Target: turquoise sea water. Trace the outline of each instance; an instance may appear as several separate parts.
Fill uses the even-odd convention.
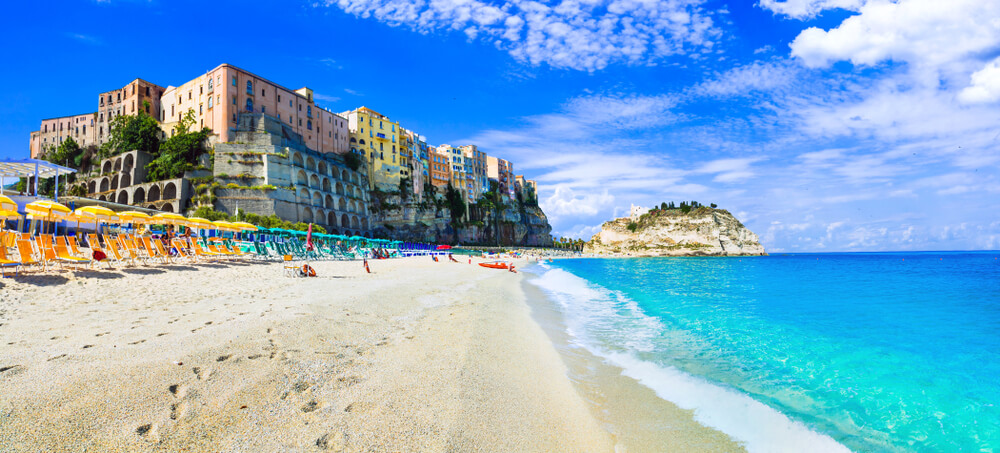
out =
[[[1000,259],[1000,252],[975,253],[808,254],[745,258],[574,259],[534,266],[531,281],[548,293],[563,311],[568,331],[576,343],[617,365],[664,398],[695,411],[697,420],[730,434],[754,451],[893,451],[1000,451]]]

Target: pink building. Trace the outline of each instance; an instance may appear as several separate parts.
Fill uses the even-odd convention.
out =
[[[39,158],[43,151],[57,148],[65,139],[71,137],[82,147],[98,144],[96,137],[95,118],[96,114],[88,113],[63,117],[51,118],[42,120],[39,130],[31,133],[30,144],[30,154],[32,158]]]
[[[262,113],[278,119],[300,133],[307,147],[322,153],[346,154],[349,150],[349,133],[346,119],[315,104],[312,90],[305,88],[291,90],[254,74],[231,65],[223,64],[194,79],[177,87],[167,87],[161,100],[162,110],[159,117],[164,131],[168,136],[173,132],[173,128],[188,110],[194,111],[195,127],[212,129],[218,142],[230,142],[234,137],[239,113],[247,112]]]

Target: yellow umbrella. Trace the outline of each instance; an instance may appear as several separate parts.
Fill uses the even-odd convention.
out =
[[[20,218],[21,214],[19,213],[15,210],[0,210],[0,219],[15,219]]]
[[[71,209],[57,202],[46,200],[39,200],[27,204],[25,207],[27,214],[34,216],[37,218],[56,219],[60,219],[66,217],[73,212]]]
[[[241,229],[230,222],[221,220],[219,221],[212,222],[217,228],[221,230],[232,231],[238,231]]]
[[[73,216],[79,220],[84,219],[99,222],[116,223],[120,222],[120,218],[114,211],[102,206],[89,206],[80,208],[73,211]]]
[[[177,214],[163,212],[165,213],[159,213],[151,217],[152,223],[162,224],[181,225],[185,224],[187,220],[184,216]]]
[[[204,228],[208,229],[215,228],[215,226],[213,222],[207,219],[202,218],[198,217],[191,217],[187,219],[187,225],[196,228]]]
[[[254,225],[250,224],[246,222],[233,222],[232,224],[241,230],[246,231],[257,231],[258,228]]]
[[[123,223],[149,223],[153,218],[147,214],[141,212],[135,211],[124,211],[116,213],[121,219]]]
[[[0,211],[17,211],[17,204],[10,198],[6,196],[0,195]]]

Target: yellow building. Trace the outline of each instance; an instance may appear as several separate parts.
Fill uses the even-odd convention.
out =
[[[385,191],[393,191],[398,189],[402,171],[399,148],[400,127],[398,123],[391,120],[387,117],[369,108],[363,106],[357,109],[340,114],[348,118],[348,127],[350,135],[350,146],[367,162],[369,173],[369,181],[370,189],[378,188]]]

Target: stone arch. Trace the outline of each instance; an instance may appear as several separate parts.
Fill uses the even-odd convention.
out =
[[[145,197],[146,195],[145,190],[141,187],[134,190],[133,197],[133,204],[143,203],[146,201]]]
[[[107,199],[105,195],[101,195],[98,199],[98,200],[103,201],[107,201]]]
[[[361,221],[361,228],[364,230],[368,230],[368,222],[367,218],[362,218]]]
[[[337,182],[336,187],[336,193],[339,195],[344,195],[344,186],[341,182]]]
[[[111,177],[110,180],[110,190],[114,190],[118,189],[118,178],[116,177]]]
[[[292,164],[296,166],[303,167],[303,162],[301,154],[297,153],[297,152],[292,154]]]
[[[149,187],[147,194],[147,201],[152,202],[160,200],[160,189],[159,185],[154,184]]]
[[[348,182],[350,181],[350,175],[348,171],[349,170],[343,169],[341,172],[341,179]]]
[[[125,205],[129,204],[128,195],[128,191],[124,190],[123,190],[118,193],[117,202],[117,203]]]
[[[364,139],[360,139],[359,144],[361,145],[365,145],[366,143]]]
[[[340,199],[339,197],[338,209],[342,211],[346,211],[347,209],[347,203],[345,198],[341,197]]]
[[[324,176],[328,174],[328,168],[326,162],[322,160],[321,159],[318,163],[317,171]]]
[[[123,166],[123,171],[128,172],[130,172],[134,166],[134,155],[130,153],[125,156]]]
[[[160,211],[167,212],[175,212],[171,203],[164,203],[159,209]]]
[[[351,224],[352,228],[356,228],[354,229],[360,228],[360,222],[358,217],[356,216],[355,216],[351,218]]]
[[[335,209],[335,203],[333,198],[331,195],[327,194],[325,197],[325,202],[324,204],[325,208],[330,209]]]
[[[328,214],[328,223],[331,227],[335,227],[338,226],[336,213],[332,211],[331,210]],[[337,234],[335,230],[334,230],[330,232],[332,233],[330,234]]]
[[[299,170],[296,176],[296,184],[307,185],[308,185],[308,177],[304,170]]]
[[[322,190],[325,192],[331,192],[331,184],[329,178],[325,177],[324,177],[322,181]]]
[[[103,164],[101,174],[104,175],[108,174],[112,172],[112,162],[109,160]]]
[[[350,227],[350,218],[346,215],[348,214],[343,214],[341,215],[341,219],[340,226],[343,227]]]
[[[96,180],[91,180],[88,184],[88,193],[92,194],[97,192],[97,184]]]
[[[99,192],[105,192],[109,190],[110,190],[110,179],[105,177],[106,178],[102,178],[100,184],[99,188]]]
[[[349,237],[352,236],[352,232],[349,230],[345,230],[344,235]]]
[[[309,200],[311,197],[310,192],[306,189],[302,188],[304,189],[300,189],[299,194],[298,193],[299,198],[305,200]],[[303,201],[301,202],[305,202],[307,201]]]
[[[162,195],[162,199],[166,200],[170,200],[177,199],[178,197],[176,183],[171,182],[164,185]]]
[[[306,169],[310,171],[316,171],[316,163],[315,159],[311,156],[308,156],[306,160]]]
[[[318,188],[322,185],[320,185],[320,181],[316,174],[311,174],[309,178],[309,186],[313,188]]]
[[[122,160],[120,157],[115,160],[114,165],[113,171],[117,172],[122,170]]]
[[[313,213],[311,209],[307,207],[303,208],[303,209],[301,217],[303,222],[313,222],[314,216],[313,218]]]
[[[322,194],[318,191],[314,191],[312,195],[312,204],[315,206],[323,206],[323,198]]]
[[[123,173],[120,178],[121,183],[120,181],[119,187],[123,188],[127,187],[131,185],[131,178],[129,174],[130,173]]]

